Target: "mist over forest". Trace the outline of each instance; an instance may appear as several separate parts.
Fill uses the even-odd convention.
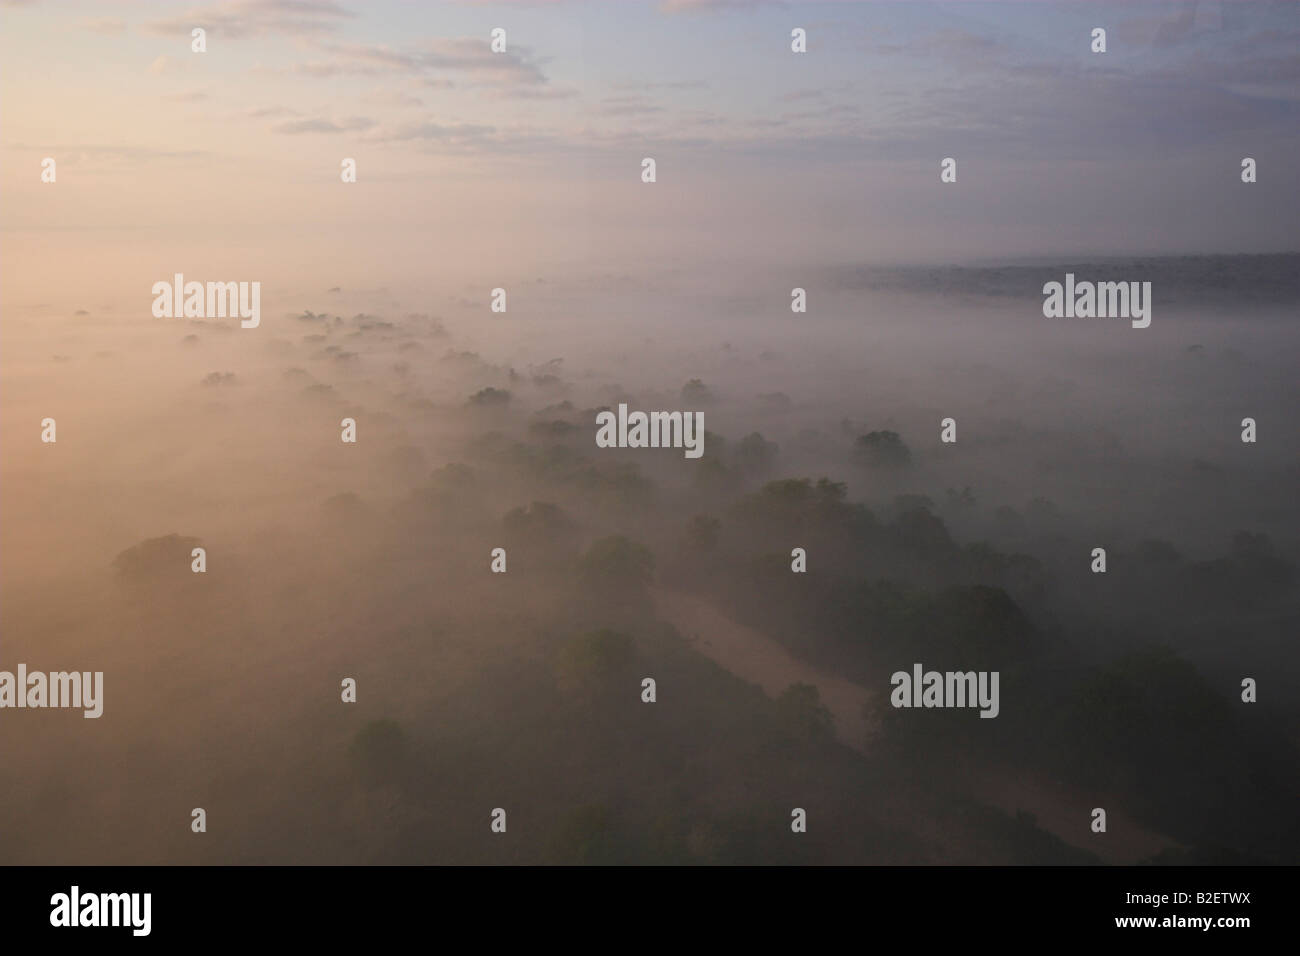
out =
[[[1296,420],[1300,256],[1138,258],[903,267],[814,263],[786,273],[720,263],[523,275],[508,281],[509,311],[488,311],[489,282],[362,289],[264,287],[261,323],[149,318],[143,294],[7,309],[0,344],[1,669],[104,671],[104,714],[6,710],[0,767],[0,863],[951,863],[1300,862],[1296,689],[1300,689]],[[1153,321],[1043,318],[1041,286],[1066,274],[1153,280]],[[890,673],[925,668],[1001,672],[1000,714],[890,707]],[[596,415],[618,408],[702,412],[706,432],[699,460],[675,448],[597,448]],[[190,833],[190,808],[205,807],[210,833]],[[808,313],[790,312],[791,287],[808,288]],[[508,810],[508,838],[489,831],[489,813]],[[1091,808],[1107,808],[1108,833],[1089,831]],[[57,419],[57,443],[36,441],[44,417]],[[808,811],[807,834],[790,833],[794,807]],[[340,703],[340,681],[356,679],[356,704]],[[207,572],[191,573],[192,548],[206,549]],[[1258,703],[1241,702],[1245,677],[1258,681]],[[1245,417],[1258,422],[1258,442],[1240,441]],[[356,421],[356,444],[340,441],[342,419]],[[793,548],[806,551],[807,572],[791,573]],[[1096,547],[1107,550],[1106,574],[1090,570]],[[506,549],[508,571],[492,573],[494,548]],[[940,441],[943,419],[955,419],[956,442]]]

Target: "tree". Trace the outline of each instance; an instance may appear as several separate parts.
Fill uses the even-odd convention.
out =
[[[186,574],[190,572],[192,548],[200,546],[200,538],[173,533],[165,536],[146,539],[138,544],[119,553],[111,563],[121,579],[139,581],[160,576],[177,576],[182,572]]]
[[[715,397],[711,389],[697,377],[688,381],[681,389],[681,399],[685,402],[692,405],[699,405],[708,404],[714,401]]]
[[[469,402],[474,405],[481,406],[499,406],[507,404],[511,399],[511,394],[508,390],[486,387],[470,396]]]
[[[636,660],[635,643],[627,634],[607,628],[603,628],[584,633],[571,639],[560,648],[556,664],[557,683],[565,694],[590,703],[613,699],[621,695],[634,695],[637,689],[633,667]]]
[[[649,583],[653,575],[654,559],[652,553],[642,545],[622,535],[615,535],[597,540],[580,559],[580,572],[586,583],[596,587],[642,586]]]
[[[736,448],[736,460],[741,468],[752,473],[759,474],[770,471],[778,453],[778,445],[764,439],[760,433],[754,432],[741,439]]]
[[[908,465],[911,460],[911,453],[897,432],[887,430],[871,431],[859,437],[855,443],[854,449],[857,457],[874,467],[900,467]]]

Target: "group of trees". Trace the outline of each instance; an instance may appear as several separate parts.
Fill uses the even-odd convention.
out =
[[[1051,615],[1053,588],[1040,560],[980,541],[960,542],[929,496],[905,493],[878,510],[849,498],[847,484],[824,477],[780,477],[781,448],[755,431],[732,443],[708,432],[706,455],[680,487],[663,487],[629,456],[598,456],[582,446],[581,412],[565,400],[527,425],[527,442],[496,433],[481,436],[469,449],[477,468],[449,465],[420,492],[448,510],[482,499],[484,474],[534,486],[543,499],[509,510],[499,522],[514,571],[547,573],[569,579],[572,598],[549,671],[557,693],[574,713],[600,714],[617,726],[651,661],[644,657],[644,626],[656,619],[651,584],[694,590],[798,656],[836,674],[876,688],[883,749],[935,767],[957,751],[1008,769],[1028,767],[1084,789],[1106,788],[1191,843],[1230,842],[1257,850],[1260,833],[1213,822],[1270,802],[1294,781],[1272,756],[1241,744],[1241,721],[1230,696],[1177,655],[1137,632],[1125,636],[1126,654],[1083,655],[1065,643]],[[1276,595],[1294,584],[1294,569],[1263,535],[1241,534],[1226,557],[1209,562],[1188,561],[1166,544],[1148,541],[1131,555],[1146,571],[1187,589],[1190,600],[1205,602],[1224,589]],[[946,709],[900,711],[888,706],[887,675],[915,662],[937,670],[999,671],[1002,713],[990,722]],[[614,804],[595,801],[558,824],[554,853],[572,860],[619,860],[649,852],[644,820]],[[776,750],[834,747],[834,726],[814,687],[796,685],[762,707],[761,731]],[[851,460],[906,476],[913,454],[896,431],[877,429],[853,440]],[[1020,512],[988,510],[1007,538],[1026,540],[1025,528],[1059,528],[1062,515],[1041,497]],[[947,490],[942,515],[953,520],[978,508],[974,492],[965,485]],[[1006,828],[1029,854],[1051,853],[1030,821]],[[716,837],[687,832],[673,836],[673,854],[693,845],[717,855]],[[682,389],[682,399],[703,405],[717,399],[703,381],[693,380]],[[374,729],[364,750],[398,754],[401,746]],[[505,402],[489,387],[470,400],[475,404]],[[807,570],[792,570],[791,549],[805,549]]]

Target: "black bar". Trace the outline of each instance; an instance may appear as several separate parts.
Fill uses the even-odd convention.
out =
[[[13,867],[0,871],[5,887],[0,908],[6,942],[24,938],[41,941],[203,943],[281,939],[328,944],[354,938],[373,944],[416,938],[458,946],[517,936],[540,944],[546,941],[683,940],[705,934],[762,941],[787,934],[810,939],[834,932],[865,943],[903,936],[926,941],[1042,942],[1100,938],[1146,945],[1205,938],[1231,945],[1261,931],[1272,937],[1286,928],[1285,906],[1293,894],[1294,871],[1278,867],[971,868],[949,867],[841,868],[611,868],[610,873],[589,868],[428,867]],[[149,934],[136,936],[131,926],[51,926],[55,894],[69,894],[75,884],[83,904],[87,894],[150,893]],[[1153,918],[1154,925],[1117,925],[1117,920]],[[1245,918],[1247,925],[1221,925],[1216,921]],[[1209,929],[1186,921],[1211,919]]]

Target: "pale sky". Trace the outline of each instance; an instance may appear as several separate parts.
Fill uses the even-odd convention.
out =
[[[5,301],[21,304],[59,287],[65,277],[131,289],[177,271],[236,277],[275,272],[307,285],[453,279],[470,272],[627,269],[643,262],[959,262],[1003,256],[1294,251],[1300,140],[1300,3],[1009,3],[353,3],[316,0],[223,0],[213,3],[7,3],[0,7],[0,233]],[[958,158],[958,183],[939,183],[939,162]],[[1245,155],[1259,161],[1259,183],[1239,182]],[[1108,29],[1108,52],[1089,52],[1094,26]],[[358,184],[340,182],[342,158],[357,159]],[[207,28],[207,53],[190,52],[192,27]],[[808,31],[808,53],[789,51],[793,27]],[[658,183],[639,181],[644,156],[657,159]],[[507,30],[507,54],[488,49],[493,27]],[[57,184],[39,182],[45,156],[57,160]]]

